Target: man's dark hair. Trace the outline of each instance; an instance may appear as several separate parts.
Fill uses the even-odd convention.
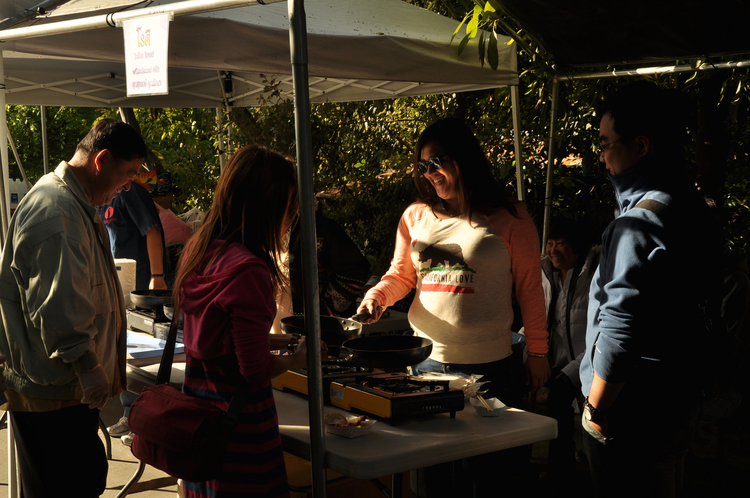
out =
[[[593,241],[593,236],[592,232],[587,225],[580,221],[564,217],[555,217],[551,222],[549,234],[547,240],[556,240],[561,238],[565,238],[576,256],[586,256],[590,248]]]
[[[596,108],[596,113],[600,118],[609,112],[614,121],[614,129],[626,143],[638,136],[645,136],[653,143],[658,152],[679,149],[687,142],[687,122],[691,106],[685,94],[675,90],[661,89],[648,81],[640,81],[624,86],[613,95],[602,101]]]
[[[76,147],[76,152],[82,151],[87,159],[91,154],[107,149],[117,160],[131,161],[142,158],[146,159],[148,150],[145,143],[137,131],[127,123],[111,119],[102,119],[96,123]]]

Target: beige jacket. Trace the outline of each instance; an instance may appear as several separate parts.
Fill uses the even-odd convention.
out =
[[[41,178],[20,203],[11,221],[7,239],[0,262],[0,309],[2,316],[0,327],[0,351],[7,356],[6,376],[9,388],[28,396],[52,400],[81,399],[82,391],[75,372],[88,370],[101,363],[110,380],[112,397],[125,388],[126,322],[121,289],[109,246],[109,239],[96,209],[91,206],[83,189],[66,162],[62,162],[55,171]]]

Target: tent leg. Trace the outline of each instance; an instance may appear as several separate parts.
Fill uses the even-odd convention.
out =
[[[295,124],[300,206],[300,232],[302,252],[304,314],[308,343],[312,345],[320,344],[320,317],[318,285],[313,180],[307,45],[305,12],[303,0],[288,0],[288,8],[290,27],[290,51],[292,67],[294,94]],[[326,482],[325,459],[326,449],[322,418],[323,412],[321,353],[319,347],[309,347],[307,351],[311,461],[313,496],[320,498],[326,498]]]
[[[4,246],[8,230],[10,216],[9,193],[9,163],[6,138],[7,134],[6,97],[6,92],[4,64],[4,53],[0,50],[0,144],[0,161],[2,165],[2,172],[0,175],[0,204],[2,204],[2,211],[0,214],[0,246]]]
[[[7,434],[8,444],[8,498],[20,498],[20,479],[17,456],[17,451],[15,439],[14,429],[11,421],[11,417],[7,416],[7,420],[8,436]]]
[[[22,177],[23,182],[26,183],[29,189],[32,188],[28,180],[27,176],[16,147],[12,136],[10,130],[6,129],[8,140],[12,150],[18,166]]]
[[[518,199],[522,202],[526,201],[525,179],[524,175],[522,145],[521,133],[520,114],[521,105],[520,104],[520,93],[517,85],[510,86],[513,123],[515,148],[516,171],[517,183],[517,193]]]
[[[550,124],[550,131],[548,151],[548,160],[545,197],[544,222],[542,242],[542,255],[544,255],[544,250],[550,227],[551,219],[552,197],[552,192],[554,161],[556,152],[555,147],[555,140],[559,93],[559,80],[554,77],[552,92],[552,102]]]
[[[40,106],[41,122],[42,141],[43,149],[43,169],[45,176],[49,171],[49,157],[47,137],[46,107],[47,106]]]

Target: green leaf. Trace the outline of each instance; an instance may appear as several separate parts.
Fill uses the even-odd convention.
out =
[[[469,13],[464,17],[464,18],[460,24],[458,26],[454,32],[451,38],[451,43],[452,43],[454,39],[463,25],[464,25],[471,16],[473,14]]]
[[[485,45],[486,40],[485,39],[485,32],[483,29],[480,33],[479,41],[478,43],[478,47],[480,66],[484,67]]]
[[[478,6],[475,6],[473,11],[472,18],[468,24],[466,30],[468,35],[472,38],[476,37],[478,30],[478,26],[479,22],[482,12],[482,8]]]
[[[458,56],[460,56],[462,52],[465,48],[469,41],[471,37],[469,34],[466,34],[459,44],[458,49]]]
[[[488,47],[487,54],[488,62],[493,70],[497,70],[498,66],[498,58],[497,37],[494,31],[489,35],[488,43]]]
[[[484,8],[484,12],[496,12],[496,9],[492,6],[490,1],[488,1],[487,3],[486,1]]]

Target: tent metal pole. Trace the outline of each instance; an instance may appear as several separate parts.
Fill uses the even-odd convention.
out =
[[[43,151],[43,169],[45,176],[49,171],[49,157],[47,137],[46,105],[40,106],[41,124],[42,139]]]
[[[4,60],[4,53],[0,49],[0,134],[2,146],[0,148],[0,161],[2,167],[0,173],[0,196],[1,210],[0,218],[3,226],[0,232],[0,248],[4,247],[7,239],[10,215],[9,194],[9,160],[6,140],[7,132],[7,126]],[[16,448],[14,430],[10,417],[7,417],[8,431],[8,443],[7,447],[8,455],[8,497],[15,498],[20,497],[20,485],[16,455]]]
[[[28,188],[30,185],[27,176],[16,147],[12,136],[9,129],[6,128],[8,140],[21,174],[23,182],[27,184]]]
[[[2,171],[0,175],[0,201],[2,205],[2,212],[0,216],[1,227],[0,240],[0,245],[4,246],[8,230],[10,214],[9,195],[9,162],[7,144],[5,137],[7,136],[6,95],[5,75],[4,68],[4,53],[0,49],[0,142],[2,145],[0,148],[0,161],[2,165]]]
[[[620,77],[675,73],[702,71],[721,69],[725,69],[746,68],[750,67],[750,60],[735,61],[711,63],[701,63],[697,65],[665,66],[641,68],[629,70],[616,70],[605,72],[584,73],[580,74],[560,75],[555,76],[555,80],[566,81],[596,79],[616,78]]]
[[[551,219],[553,174],[555,155],[555,140],[559,93],[559,81],[555,78],[553,81],[551,114],[550,123],[547,172],[545,198],[544,219],[543,233],[541,243],[541,250],[543,256],[550,227]]]
[[[526,198],[525,182],[523,160],[520,115],[520,93],[517,85],[510,86],[514,135],[517,188],[518,201],[525,202]]]
[[[290,28],[290,52],[293,76],[296,142],[300,207],[300,231],[302,254],[304,314],[307,342],[308,401],[311,450],[311,466],[313,490],[313,497],[326,498],[326,480],[325,459],[326,449],[323,425],[323,408],[321,354],[318,346],[321,337],[317,266],[316,236],[315,223],[309,90],[308,83],[308,61],[305,12],[303,0],[288,0],[288,9]]]

